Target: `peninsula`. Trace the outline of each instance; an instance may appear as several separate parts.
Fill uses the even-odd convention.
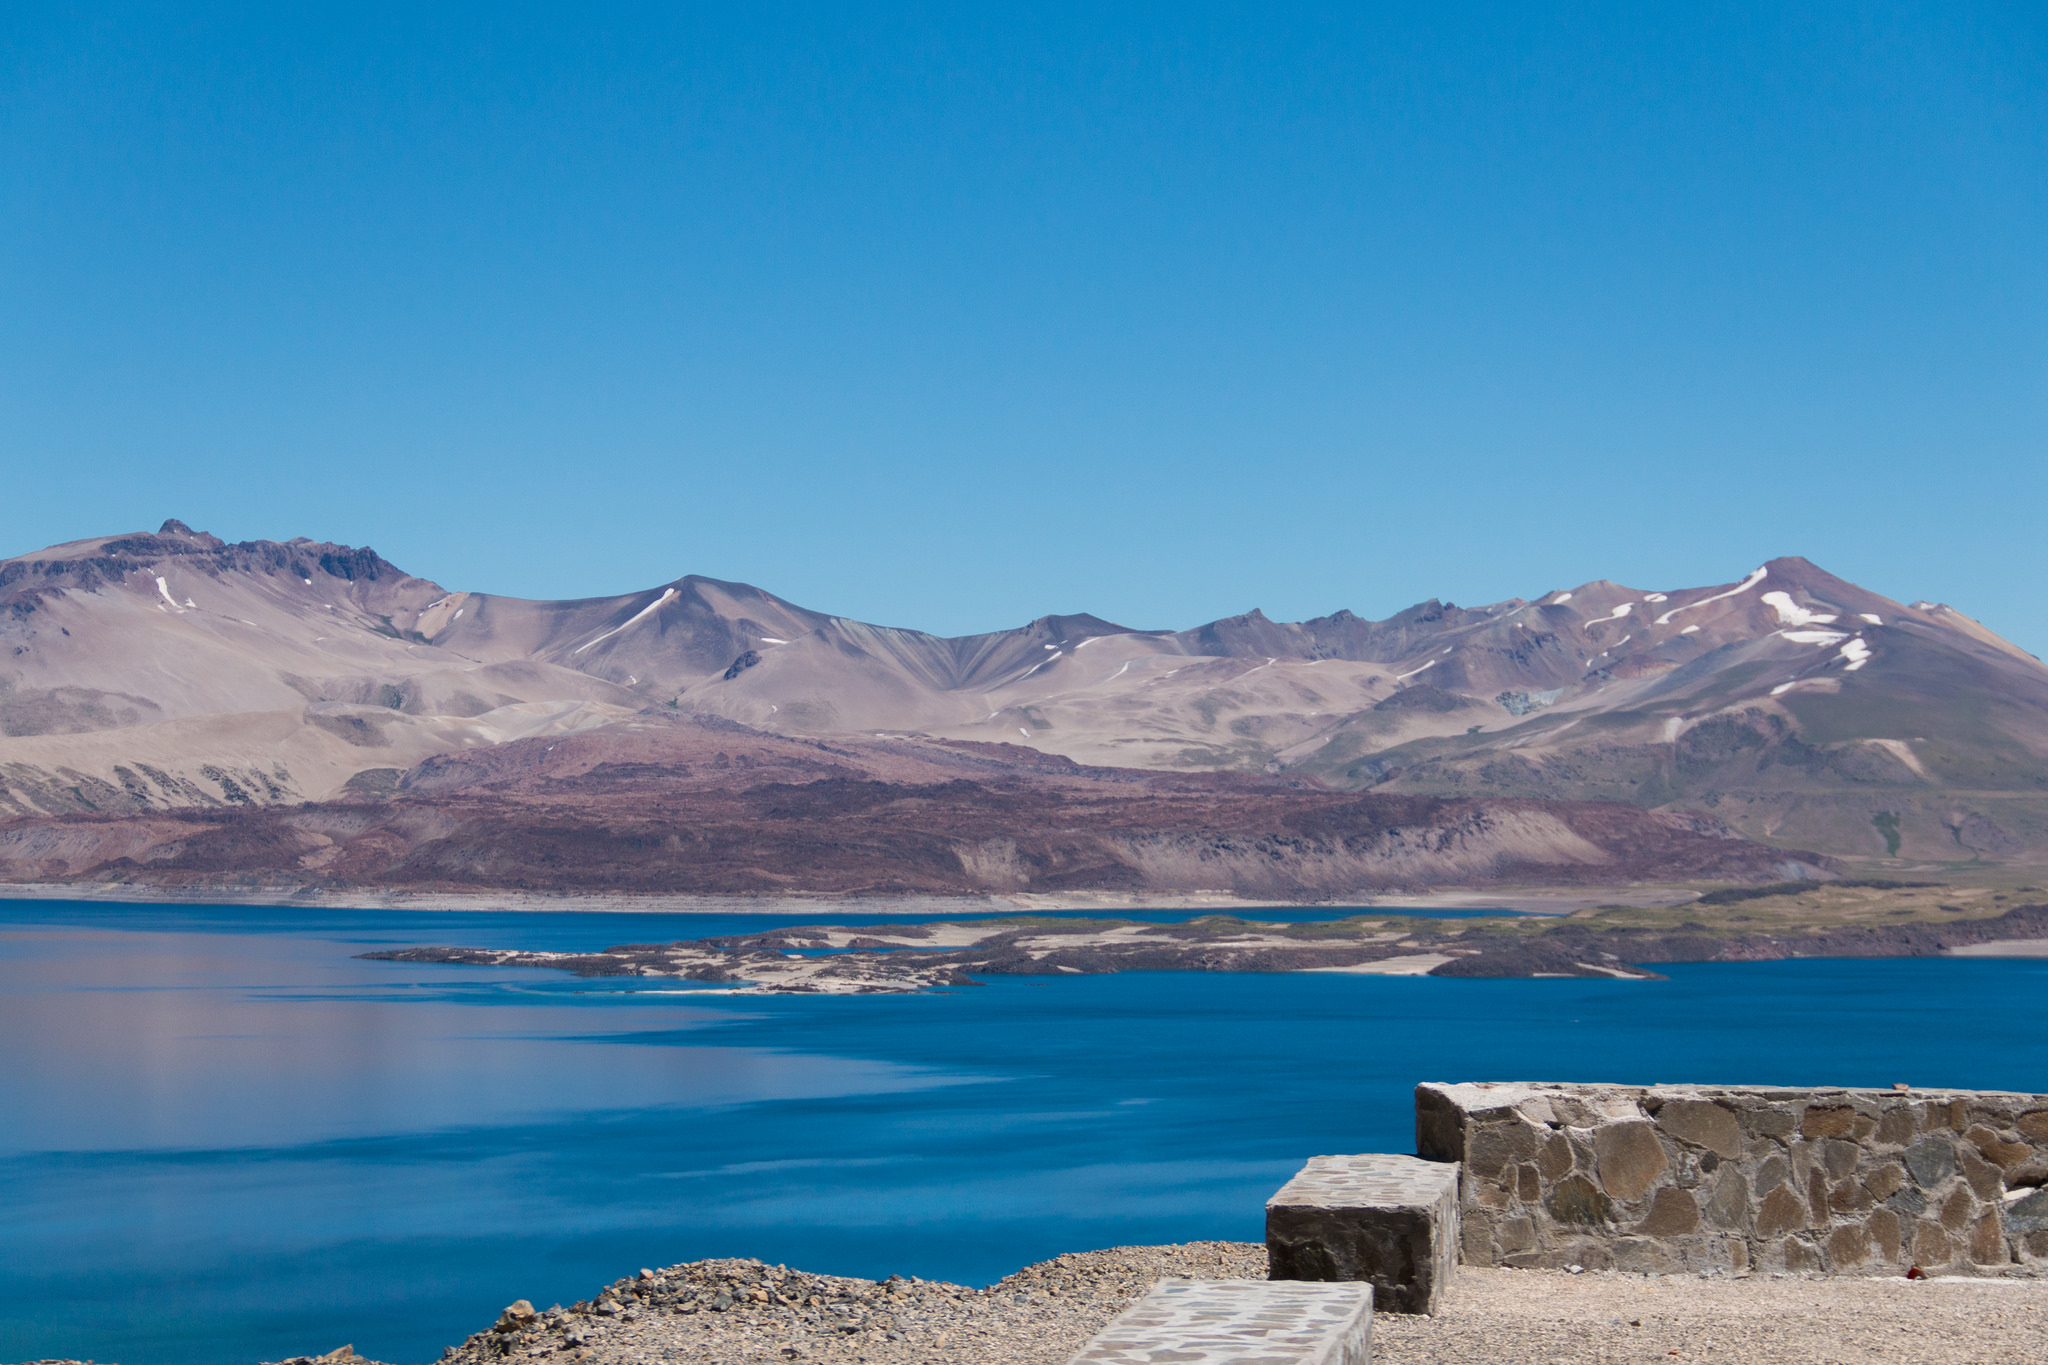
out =
[[[1277,923],[1214,914],[1179,923],[1027,916],[859,927],[821,924],[678,942],[623,944],[585,953],[432,946],[363,953],[369,959],[557,969],[588,977],[671,977],[746,994],[875,994],[977,985],[980,976],[1094,974],[1134,971],[1312,972],[1453,977],[1566,977],[1659,978],[1649,964],[1819,957],[1891,957],[2048,954],[2048,904],[2025,899],[2039,888],[2009,891],[1847,878],[1824,884],[1793,883],[1712,891],[1678,907],[1602,906],[1559,917],[1509,916],[1448,920],[1370,912],[1322,923]]]

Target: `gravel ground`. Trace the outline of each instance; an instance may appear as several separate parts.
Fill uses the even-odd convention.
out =
[[[880,1282],[808,1274],[744,1260],[704,1260],[616,1282],[589,1303],[537,1312],[522,1303],[444,1357],[448,1365],[531,1360],[610,1365],[1063,1365],[1084,1342],[1160,1277],[1264,1278],[1266,1252],[1261,1244],[1206,1242],[1071,1254],[1029,1267],[986,1289],[900,1278]],[[1785,1365],[2048,1365],[2048,1279],[1707,1277],[1463,1268],[1451,1286],[1446,1311],[1434,1318],[1377,1315],[1373,1356],[1378,1365],[1671,1365],[1675,1362]],[[343,1365],[352,1359],[339,1351],[303,1365]]]
[[[1207,1242],[1075,1253],[1029,1267],[987,1289],[898,1278],[882,1282],[811,1275],[750,1261],[702,1261],[616,1282],[591,1303],[539,1313],[515,1312],[449,1353],[450,1365],[537,1358],[601,1365],[758,1365],[819,1361],[823,1365],[1062,1365],[1096,1331],[1160,1277],[1264,1278],[1266,1253],[1260,1244]],[[1596,1365],[1698,1362],[1787,1365],[2048,1365],[2048,1280],[1713,1278],[1466,1268],[1458,1272],[1444,1313],[1433,1319],[1380,1314],[1374,1325],[1375,1360],[1383,1365]]]
[[[2042,1365],[2048,1362],[2048,1281],[2033,1279],[1886,1279],[1662,1276],[1461,1268],[1451,1286],[1446,1311],[1434,1319],[1377,1315],[1374,1327],[1375,1361],[1385,1365],[1606,1365],[1687,1362],[1788,1365]]]
[[[1093,1334],[1160,1278],[1264,1278],[1267,1262],[1262,1244],[1201,1242],[1162,1247],[1128,1247],[1064,1256],[1026,1268],[987,1289],[899,1278],[881,1282],[814,1275],[744,1260],[703,1260],[613,1284],[594,1301],[564,1312],[548,1311],[521,1327],[512,1313],[495,1328],[472,1337],[449,1356],[451,1365],[472,1365],[534,1355],[598,1364],[783,1365],[787,1362],[870,1363],[874,1365],[1063,1365]]]

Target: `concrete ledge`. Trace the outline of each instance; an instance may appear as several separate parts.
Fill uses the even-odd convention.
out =
[[[1165,1360],[1181,1365],[1370,1365],[1373,1298],[1368,1286],[1245,1280],[1212,1281],[1164,1280],[1102,1330],[1070,1361],[1070,1365],[1154,1365]]]
[[[1457,1260],[1460,1235],[1459,1164],[1397,1155],[1316,1156],[1267,1203],[1266,1238],[1272,1279],[1292,1281],[1361,1281],[1373,1284],[1376,1308],[1386,1312],[1435,1314]]]

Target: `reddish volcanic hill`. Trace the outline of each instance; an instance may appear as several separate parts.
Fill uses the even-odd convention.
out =
[[[1745,841],[1710,819],[1597,803],[1454,799],[1337,792],[1298,778],[1227,774],[1167,774],[1085,767],[1020,746],[910,739],[827,740],[770,735],[712,717],[642,718],[558,738],[535,738],[430,759],[387,783],[383,794],[351,801],[16,820],[0,828],[0,873],[20,882],[137,877],[158,885],[211,884],[224,878],[423,890],[606,890],[723,893],[946,893],[1217,890],[1290,899],[1443,883],[1601,883],[1657,877],[1757,881],[1824,875],[1824,860]]]

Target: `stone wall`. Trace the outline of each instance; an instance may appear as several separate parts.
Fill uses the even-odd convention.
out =
[[[2048,1265],[2048,1096],[1987,1092],[1510,1083],[1418,1086],[1417,1153],[1426,1159],[1461,1162],[1461,1251],[1464,1264],[1672,1272],[1758,1269],[1853,1274],[1900,1273],[1914,1264],[1929,1272],[1987,1274]]]

